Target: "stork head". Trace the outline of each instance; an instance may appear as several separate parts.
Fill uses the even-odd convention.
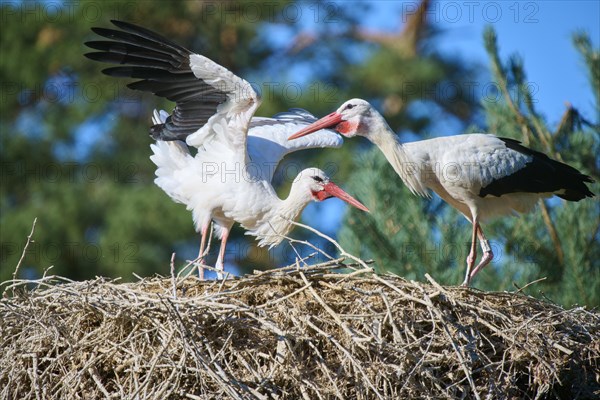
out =
[[[319,202],[332,197],[336,197],[361,210],[369,212],[368,208],[343,190],[329,179],[329,178],[322,170],[315,168],[308,168],[301,172],[294,183],[294,186],[298,186],[304,194],[309,194],[312,200]]]
[[[290,136],[288,140],[295,139],[304,136],[322,129],[333,129],[347,137],[353,137],[357,135],[368,137],[370,132],[373,128],[382,118],[380,114],[366,101],[362,99],[351,99],[342,104],[337,110],[307,126],[298,132]]]

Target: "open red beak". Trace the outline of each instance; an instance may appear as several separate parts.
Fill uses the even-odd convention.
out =
[[[334,112],[318,120],[296,133],[288,137],[288,140],[296,139],[309,134],[317,131],[323,129],[333,128],[342,121],[342,116],[336,112]]]
[[[316,194],[320,201],[333,196],[342,200],[363,211],[370,212],[368,208],[347,193],[338,186],[332,182],[330,182],[324,185],[324,190]]]

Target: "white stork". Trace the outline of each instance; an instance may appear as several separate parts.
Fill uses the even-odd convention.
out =
[[[363,136],[377,146],[413,194],[429,197],[428,189],[433,190],[445,201],[464,215],[472,224],[471,248],[467,260],[467,270],[462,286],[468,286],[472,278],[493,259],[492,249],[482,230],[481,223],[491,217],[531,211],[538,199],[555,195],[569,201],[575,201],[594,196],[585,183],[594,181],[569,165],[553,160],[544,154],[521,145],[519,141],[507,138],[500,138],[490,134],[468,134],[430,139],[408,143],[400,143],[397,136],[390,128],[383,117],[367,101],[360,99],[353,99],[346,102],[335,111],[289,137],[290,140],[302,137],[320,129],[333,128],[346,137]],[[474,267],[477,255],[476,244],[478,236],[483,253],[480,263]]]
[[[94,32],[110,40],[86,42],[87,46],[99,51],[86,54],[92,60],[125,65],[102,70],[108,76],[140,78],[127,86],[133,89],[148,91],[177,103],[172,115],[155,111],[150,134],[157,141],[151,147],[154,154],[151,158],[157,167],[155,183],[175,201],[186,205],[192,212],[196,230],[202,232],[198,263],[202,264],[210,221],[214,222],[216,235],[222,239],[216,266],[217,271],[223,271],[225,250],[229,232],[234,222],[238,222],[252,235],[258,237],[260,246],[279,244],[293,226],[292,221],[297,218],[310,201],[321,201],[334,196],[368,212],[366,207],[339,188],[320,169],[312,168],[302,170],[291,186],[289,197],[280,200],[270,183],[276,166],[286,154],[297,150],[318,147],[340,147],[342,138],[333,131],[321,131],[315,139],[292,144],[286,140],[290,134],[316,120],[309,112],[297,109],[268,118],[252,117],[261,102],[250,84],[204,56],[192,52],[147,29],[122,21],[111,21],[120,29],[92,28]],[[188,145],[197,148],[195,156],[190,153]],[[200,266],[199,273],[203,279],[203,270]]]

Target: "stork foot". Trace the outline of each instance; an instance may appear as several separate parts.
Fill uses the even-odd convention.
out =
[[[461,285],[459,286],[464,287],[466,288],[469,287],[470,283],[470,278],[466,278],[465,276],[465,278]]]
[[[463,287],[468,287],[470,283],[472,276],[471,272],[475,263],[476,257],[477,255],[475,251],[471,251],[467,257],[466,261],[467,265],[467,270],[465,276],[465,278],[461,285]]]
[[[470,275],[470,279],[474,278],[476,274],[488,264],[492,261],[494,255],[491,249],[485,251],[480,262],[473,270]]]

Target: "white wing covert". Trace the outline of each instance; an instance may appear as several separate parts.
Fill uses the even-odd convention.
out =
[[[313,148],[339,148],[343,143],[342,137],[333,130],[320,130],[311,135],[291,141],[287,139],[290,135],[317,120],[315,116],[305,110],[298,108],[293,108],[288,111],[276,114],[271,118],[255,117],[251,120],[247,143],[250,162],[254,164],[265,173],[264,179],[271,181],[274,171],[281,160],[288,154],[296,151]]]

